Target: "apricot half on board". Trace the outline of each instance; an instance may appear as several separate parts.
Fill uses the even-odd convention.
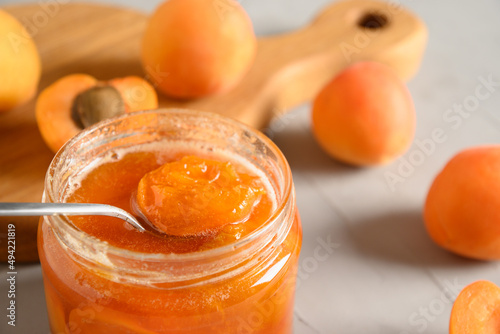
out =
[[[424,220],[427,231],[436,244],[450,251],[465,257],[482,260],[500,260],[500,145],[468,148],[455,155],[435,178],[429,190],[424,208]]]
[[[44,140],[52,151],[56,152],[71,138],[85,128],[107,118],[129,112],[158,108],[158,101],[156,91],[148,82],[138,77],[131,76],[104,81],[99,81],[90,75],[82,74],[72,74],[58,80],[43,90],[38,97],[36,105],[36,117],[39,129]]]
[[[489,281],[481,280],[473,283],[467,286],[460,292],[455,301],[451,312],[449,330],[449,334],[496,334],[500,333],[500,287]]]

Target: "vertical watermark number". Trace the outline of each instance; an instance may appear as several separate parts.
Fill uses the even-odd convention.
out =
[[[7,242],[8,262],[7,280],[8,284],[8,289],[7,296],[9,301],[7,309],[7,313],[8,325],[12,326],[16,326],[16,276],[17,276],[15,255],[16,249],[16,239],[15,224],[8,224]]]

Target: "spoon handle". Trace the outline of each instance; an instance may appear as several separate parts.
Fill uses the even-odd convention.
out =
[[[20,202],[16,203],[12,202],[0,202],[0,216],[33,216],[56,215],[102,215],[115,217],[126,221],[140,231],[145,231],[136,218],[126,211],[122,209],[109,205],[104,204],[82,203],[30,203]]]

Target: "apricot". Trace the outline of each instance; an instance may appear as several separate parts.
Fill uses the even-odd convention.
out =
[[[326,152],[334,158],[349,164],[362,166],[384,164],[389,162],[405,152],[413,140],[416,122],[416,117],[411,96],[405,85],[392,69],[385,65],[374,62],[360,62],[349,67],[343,71],[324,87],[314,100],[312,112],[312,129],[317,141]]]
[[[435,178],[428,192],[424,208],[424,219],[426,228],[431,238],[440,246],[454,253],[470,258],[486,260],[500,259],[500,146],[483,146],[466,149],[460,152],[452,158]]]
[[[153,87],[145,80],[135,76],[113,79],[109,81],[99,81],[90,75],[82,74],[72,74],[59,79],[40,93],[36,103],[36,118],[39,129],[44,140],[51,150],[55,152],[67,141],[86,127],[104,119],[127,112],[158,108],[157,96]]]
[[[257,42],[250,19],[242,7],[235,0],[218,0],[214,1],[200,0],[170,0],[163,3],[158,7],[149,20],[143,39],[142,48],[142,62],[146,71],[157,88],[167,95],[179,98],[193,98],[205,96],[227,91],[238,83],[251,66],[255,57]]]
[[[35,95],[41,74],[41,62],[37,48],[33,40],[29,34],[19,21],[5,11],[0,10],[0,112],[6,111],[25,103]]]
[[[245,173],[238,172],[232,163],[200,158],[195,156],[186,156],[180,160],[167,163],[145,175],[139,182],[137,194],[137,205],[142,215],[158,229],[169,235],[178,236],[201,236],[215,233],[222,227],[231,223],[245,222],[249,217],[255,204],[259,201],[265,190],[258,178]]]
[[[60,297],[55,289],[52,284],[46,281],[44,283],[45,297],[48,311],[50,309],[49,318],[50,325],[52,333],[67,333],[67,329],[65,317],[64,307],[61,301]]]
[[[467,286],[460,292],[455,301],[451,313],[449,329],[449,334],[496,334],[500,332],[500,287],[489,281],[481,280],[473,283]]]

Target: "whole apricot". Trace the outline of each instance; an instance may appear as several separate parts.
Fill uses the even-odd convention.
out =
[[[454,302],[450,318],[449,334],[495,334],[499,333],[500,327],[500,288],[494,283],[489,281],[481,280],[472,283],[465,287],[459,294]]]
[[[374,62],[360,62],[349,67],[343,71],[324,87],[314,100],[312,112],[312,130],[320,146],[332,157],[349,164],[362,166],[388,163],[405,152],[413,140],[415,129],[416,117],[411,96],[406,86],[391,68],[385,65]]]
[[[435,178],[429,190],[425,204],[424,211],[425,226],[431,238],[440,246],[452,252],[466,257],[485,260],[500,259],[500,146],[485,146],[467,149],[455,155]]]
[[[164,93],[171,96],[181,98],[194,98],[219,93],[228,90],[239,82],[252,64],[256,51],[256,39],[251,22],[243,8],[235,0],[218,0],[214,1],[200,0],[169,0],[160,5],[153,14],[150,19],[143,38],[142,51],[142,60],[144,68],[157,88]]]
[[[36,101],[35,112],[37,123],[41,134],[45,142],[53,152],[57,152],[68,140],[80,132],[84,128],[107,118],[127,112],[158,108],[158,102],[156,92],[152,86],[145,80],[134,76],[113,79],[108,81],[99,81],[95,78],[86,74],[72,74],[58,80],[43,90]]]
[[[37,48],[32,38],[18,20],[3,10],[0,10],[0,112],[9,110],[28,101],[35,95],[41,74],[41,62]]]

